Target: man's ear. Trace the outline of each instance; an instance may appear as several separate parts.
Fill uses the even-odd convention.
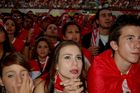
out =
[[[0,85],[3,86],[4,86],[4,85],[1,78],[0,79]]]
[[[118,45],[115,41],[111,41],[110,44],[111,48],[115,51],[118,50]]]

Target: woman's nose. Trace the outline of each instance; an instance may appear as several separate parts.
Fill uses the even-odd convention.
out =
[[[74,58],[73,61],[73,65],[77,66],[78,62],[77,63],[77,59]]]

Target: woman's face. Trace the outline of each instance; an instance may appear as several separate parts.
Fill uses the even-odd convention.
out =
[[[3,43],[5,40],[5,35],[4,31],[0,31],[0,43]]]
[[[13,21],[9,19],[5,22],[5,28],[8,34],[13,35],[16,29],[16,27],[14,21]]]
[[[56,25],[55,24],[52,24],[48,25],[48,26],[45,33],[46,33],[47,36],[56,37],[58,36],[58,29]]]
[[[28,73],[27,69],[26,69],[19,65],[15,64],[9,66],[7,66],[3,68],[2,77],[0,80],[1,80],[1,85],[5,87],[6,91],[6,93],[13,93],[15,92],[14,88],[15,90],[17,87],[18,91],[19,91],[21,87],[23,81],[23,77],[25,76],[29,77],[29,73]]]
[[[57,69],[61,79],[64,80],[70,79],[73,78],[78,78],[80,76],[83,64],[82,61],[82,55],[79,48],[77,46],[73,45],[67,45],[69,46],[62,47],[60,50],[58,59],[58,63],[56,67],[56,69]]]
[[[49,51],[49,47],[47,43],[48,42],[42,41],[40,41],[37,46],[37,53],[39,58],[46,58],[47,54],[48,56]]]
[[[80,32],[77,26],[75,25],[69,25],[66,30],[65,35],[63,37],[64,40],[72,40],[79,43],[80,41]]]

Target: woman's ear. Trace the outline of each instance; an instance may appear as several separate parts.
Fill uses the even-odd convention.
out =
[[[115,51],[118,50],[118,45],[115,41],[111,41],[110,44],[111,48]]]
[[[1,78],[0,79],[0,85],[3,86],[4,86],[4,85]]]

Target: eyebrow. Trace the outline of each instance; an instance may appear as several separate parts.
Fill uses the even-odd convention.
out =
[[[68,55],[73,55],[71,54],[67,53],[69,54],[63,54],[63,56]],[[82,56],[82,54],[78,54],[75,56]]]
[[[127,35],[121,36],[124,37],[135,37],[140,38],[140,36],[137,36],[129,34]]]
[[[10,73],[17,72],[13,70],[8,70],[10,71],[6,71],[5,74]],[[19,71],[21,72],[28,71],[25,69],[23,70]]]
[[[66,55],[71,55],[73,54],[65,53],[67,54],[62,54],[63,56]]]

